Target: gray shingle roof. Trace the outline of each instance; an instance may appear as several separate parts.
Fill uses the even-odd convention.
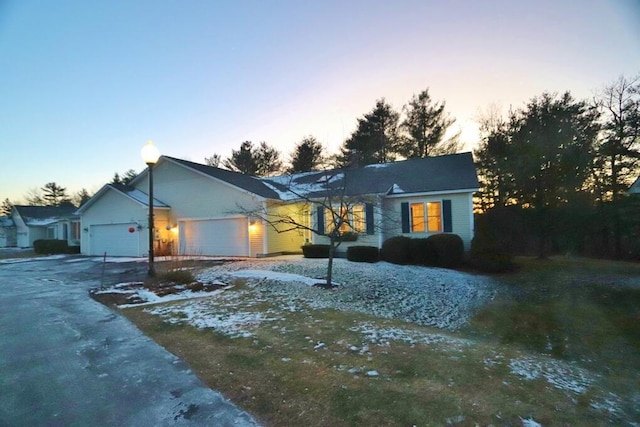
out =
[[[347,169],[338,169],[265,178],[260,178],[167,156],[162,156],[168,160],[182,165],[214,178],[219,179],[239,188],[268,199],[292,200],[302,198],[318,198],[344,189],[346,196],[402,194],[440,192],[462,190],[474,190],[478,188],[478,182],[475,165],[471,153],[462,153],[451,155],[415,159],[383,164],[369,165],[361,168]]]
[[[29,218],[38,219],[56,218],[73,216],[77,208],[71,205],[58,207],[52,206],[35,206],[15,205],[14,207],[23,219]]]
[[[349,196],[389,194],[402,194],[440,192],[463,190],[476,190],[479,186],[475,167],[471,152],[458,154],[401,161],[392,163],[369,165],[362,168],[315,172],[272,178],[263,178],[262,180],[277,191],[280,199],[295,199],[297,195],[311,198],[321,197],[344,188],[345,194]]]

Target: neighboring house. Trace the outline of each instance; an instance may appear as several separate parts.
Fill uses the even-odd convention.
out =
[[[640,195],[640,177],[638,177],[628,190],[628,194]]]
[[[14,205],[11,216],[16,229],[16,243],[18,247],[32,247],[34,241],[41,239],[51,239],[66,240],[70,246],[78,246],[80,243],[80,221],[79,216],[75,214],[76,207],[71,205],[58,207],[52,206],[24,206]]]
[[[15,225],[11,217],[7,216],[0,216],[0,248],[5,247],[17,247],[16,229]]]
[[[328,240],[309,231],[290,230],[283,226],[276,230],[264,220],[271,218],[291,218],[298,224],[308,224],[310,229],[330,227],[329,214],[319,203],[336,202],[343,196],[351,200],[349,215],[350,224],[342,226],[359,234],[355,242],[342,242],[341,250],[351,245],[371,245],[380,247],[387,238],[398,235],[421,237],[444,232],[459,234],[468,249],[474,234],[472,194],[478,190],[478,181],[471,153],[453,155],[409,160],[354,169],[323,171],[269,178],[258,178],[163,155],[153,169],[154,188],[155,249],[161,253],[257,257],[286,253],[299,253],[304,243],[324,243]],[[129,186],[107,184],[76,212],[81,215],[81,252],[86,255],[145,256],[148,251],[148,171],[133,179]]]

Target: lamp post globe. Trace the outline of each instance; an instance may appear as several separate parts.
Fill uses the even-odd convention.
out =
[[[142,160],[148,165],[149,198],[148,205],[148,229],[149,233],[148,238],[148,276],[151,277],[155,276],[154,253],[154,211],[153,182],[153,165],[157,162],[160,155],[159,151],[155,146],[152,141],[148,141],[141,151]]]

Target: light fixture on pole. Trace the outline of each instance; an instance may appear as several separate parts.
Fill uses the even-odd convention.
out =
[[[149,196],[148,208],[149,216],[148,221],[149,237],[148,260],[148,275],[151,277],[155,276],[154,255],[154,216],[153,209],[154,211],[153,196],[153,167],[160,155],[158,150],[155,146],[152,141],[148,141],[146,145],[142,148],[141,153],[143,161],[147,164],[148,168]]]

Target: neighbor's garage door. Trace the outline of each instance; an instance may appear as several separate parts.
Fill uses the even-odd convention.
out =
[[[248,239],[248,227],[246,218],[238,218],[236,219],[202,220],[184,221],[179,222],[180,250],[180,254],[185,255],[211,255],[234,256],[249,256]]]
[[[108,256],[140,256],[139,249],[139,231],[135,228],[135,224],[103,224],[99,225],[90,225],[90,241],[91,255],[102,255],[106,252]],[[133,226],[135,230],[132,234],[129,230]]]

